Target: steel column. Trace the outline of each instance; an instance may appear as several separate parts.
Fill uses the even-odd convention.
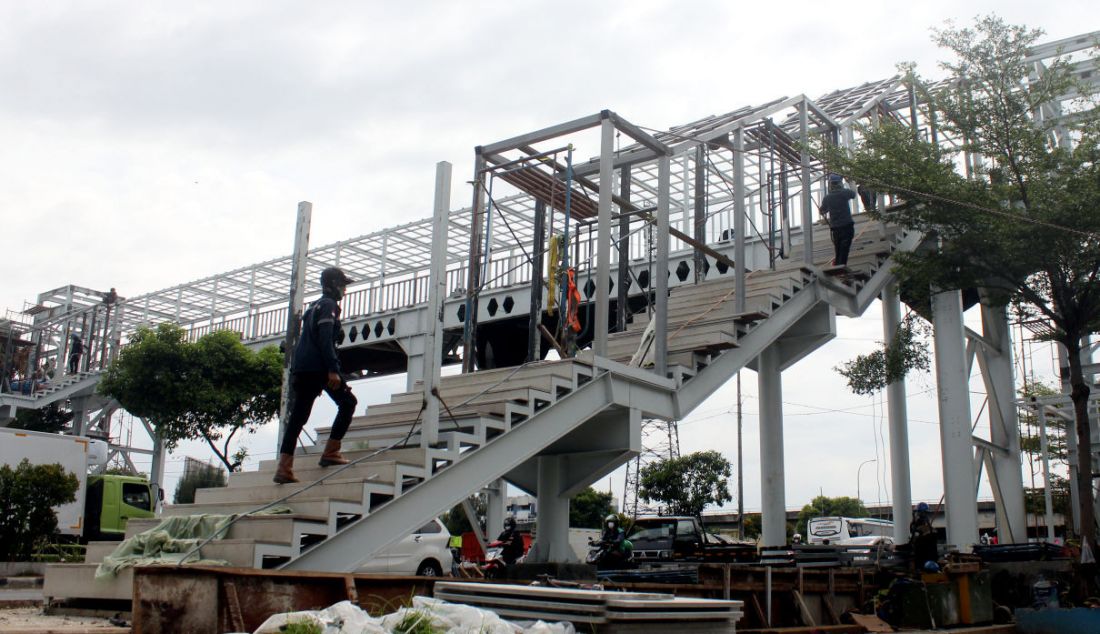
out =
[[[152,438],[153,442],[152,459],[150,470],[150,482],[154,489],[154,509],[161,499],[163,488],[165,467],[167,452],[165,441],[160,438],[158,434],[152,433]],[[150,427],[155,432],[156,427]]]
[[[617,332],[622,332],[626,330],[628,314],[628,292],[630,284],[630,241],[629,237],[630,227],[630,217],[625,213],[628,208],[624,205],[620,205],[618,254],[617,311]],[[619,195],[621,200],[629,204],[631,189],[631,169],[627,167],[620,168]]]
[[[1019,432],[1017,414],[1011,336],[1005,306],[988,306],[984,301],[981,305],[984,344],[978,356],[989,399],[990,441],[1005,451],[991,452],[992,463],[998,485],[997,502],[1004,516],[1006,526],[999,527],[999,543],[1027,543],[1027,531]]]
[[[655,333],[654,350],[655,372],[662,377],[666,376],[668,355],[668,293],[669,271],[669,222],[670,190],[670,157],[666,154],[658,158],[658,177],[656,238],[655,287],[654,317],[655,321]]]
[[[1046,419],[1045,406],[1040,404],[1036,410],[1040,429],[1040,451],[1042,459],[1044,490],[1044,510],[1047,538],[1047,542],[1053,542],[1055,538],[1054,531],[1054,520],[1050,474],[1049,447]]]
[[[707,203],[706,154],[706,147],[701,144],[696,148],[694,182],[694,225],[692,235],[700,243],[706,243],[706,207]],[[694,278],[696,282],[704,281],[706,256],[701,249],[697,248],[694,251]]]
[[[969,380],[966,360],[961,291],[933,293],[932,302],[937,385],[938,393],[944,494],[946,503],[947,541],[964,550],[978,541],[978,521],[975,494],[977,482],[973,464]]]
[[[781,355],[779,347],[773,344],[762,351],[757,360],[759,404],[762,524],[761,545],[766,547],[783,545],[787,542],[785,496],[784,453],[783,431]]]
[[[425,318],[424,328],[425,338],[422,363],[423,395],[425,407],[421,428],[421,446],[426,448],[435,445],[438,439],[440,405],[436,395],[440,381],[440,370],[442,362],[442,340],[443,304],[446,294],[446,249],[448,242],[448,223],[451,186],[451,163],[439,162],[436,167],[431,263],[429,278],[428,303]]]
[[[544,202],[536,199],[534,207],[533,234],[531,255],[532,259],[531,264],[532,268],[529,315],[528,340],[528,350],[527,361],[534,361],[540,359],[541,343],[541,333],[539,327],[542,321],[543,269],[546,219],[546,207]]]
[[[808,142],[808,105],[805,99],[801,102],[799,117],[800,140],[803,145],[801,153],[801,187],[802,229],[804,245],[803,259],[806,264],[813,264],[814,247],[813,242],[813,223],[811,201],[810,156],[805,146]]]
[[[735,282],[734,311],[739,314],[746,312],[745,273],[745,240],[746,222],[744,148],[744,128],[738,127],[735,132],[734,139],[733,164],[734,172],[733,176],[734,214],[734,270]]]
[[[497,479],[492,482],[484,489],[486,494],[486,512],[485,516],[487,537],[492,537],[498,531],[502,530],[504,518],[506,514],[507,499],[506,494],[506,482],[502,479]]]
[[[283,373],[278,434],[275,439],[277,451],[284,435],[289,415],[290,383],[290,364],[300,333],[303,310],[306,271],[308,267],[307,259],[312,209],[312,204],[306,200],[298,203],[294,248],[291,266],[290,291],[285,342],[284,368]]]
[[[609,117],[601,120],[601,146],[596,255],[595,315],[594,322],[591,326],[593,334],[593,351],[596,356],[606,357],[608,337],[611,230],[611,211],[613,192],[612,166],[614,157],[614,125]]]
[[[475,148],[475,163],[473,189],[473,200],[471,212],[469,257],[466,295],[467,297],[463,341],[463,373],[469,373],[475,369],[478,298],[478,288],[480,284],[480,265],[482,254],[481,228],[483,209],[483,196],[482,179],[486,161],[481,148]]]
[[[893,518],[894,522],[894,542],[898,544],[907,542],[909,537],[908,524],[912,511],[911,484],[907,420],[906,385],[903,378],[888,385],[886,389],[890,435],[890,452]],[[882,292],[882,302],[884,326],[884,339],[888,345],[893,345],[901,319],[900,303],[896,283],[891,283]]]

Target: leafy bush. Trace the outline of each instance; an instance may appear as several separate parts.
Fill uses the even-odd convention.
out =
[[[9,465],[0,466],[0,560],[18,561],[28,559],[41,543],[50,539],[57,532],[57,517],[52,507],[74,501],[79,484],[75,475],[65,471],[60,464],[33,465],[26,458],[13,470]]]

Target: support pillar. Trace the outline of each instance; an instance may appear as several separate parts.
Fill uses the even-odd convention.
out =
[[[814,251],[813,236],[813,225],[811,192],[810,157],[808,150],[805,146],[808,142],[809,137],[808,128],[808,103],[804,100],[800,105],[800,116],[799,123],[800,135],[799,139],[803,146],[801,153],[801,210],[803,241],[803,257],[806,264],[813,264]]]
[[[158,506],[163,500],[164,476],[167,453],[165,441],[154,433],[153,438],[152,462],[149,476],[153,491],[154,508],[158,508]]]
[[[761,545],[766,547],[783,545],[787,543],[786,522],[784,460],[781,360],[778,346],[772,345],[765,349],[757,359],[759,404],[762,524]]]
[[[1036,409],[1040,430],[1040,451],[1042,459],[1044,495],[1044,512],[1047,541],[1053,543],[1055,539],[1054,528],[1054,518],[1051,485],[1049,455],[1049,444],[1047,430],[1045,406],[1040,404]]]
[[[696,147],[694,182],[693,227],[692,237],[701,244],[706,244],[707,181],[706,176],[707,166],[706,147],[702,144]],[[701,249],[694,248],[694,279],[696,283],[704,281],[706,257]]]
[[[497,479],[489,484],[485,489],[486,495],[486,532],[489,537],[497,534],[502,530],[504,519],[507,515],[506,482],[502,479]]]
[[[478,292],[481,282],[481,277],[483,204],[484,196],[482,180],[486,162],[480,146],[475,149],[475,162],[470,231],[470,256],[468,262],[465,314],[463,337],[463,358],[462,373],[474,372],[476,365],[476,341],[478,298]]]
[[[537,456],[537,502],[538,506],[536,539],[527,556],[527,563],[540,563],[553,562],[560,563],[578,561],[568,541],[569,517],[569,498],[561,495],[563,489],[565,461],[563,456]]]
[[[998,485],[995,495],[997,505],[999,543],[1027,543],[1027,532],[1019,431],[1017,413],[1011,335],[1005,306],[989,306],[982,302],[981,307],[984,340],[997,350],[984,347],[978,359],[989,398],[989,412],[992,444],[1004,450],[992,452],[993,481]]]
[[[947,542],[964,550],[978,541],[978,520],[975,493],[977,485],[972,453],[971,415],[961,292],[949,291],[932,294],[935,360],[939,408],[943,479],[946,508]]]
[[[630,285],[630,217],[626,213],[625,205],[620,207],[620,213],[618,223],[619,232],[618,253],[618,279],[616,288],[617,294],[617,332],[624,332],[627,326],[628,312],[628,292]],[[619,185],[620,189],[619,195],[622,200],[629,204],[631,193],[631,170],[629,166],[624,166],[620,171]]]
[[[612,164],[614,157],[614,125],[610,118],[606,116],[601,120],[601,148],[597,227],[596,252],[595,317],[591,326],[593,334],[593,351],[596,356],[607,357],[609,313],[611,228],[611,211],[613,192]]]
[[[275,445],[277,451],[284,435],[290,412],[290,363],[300,335],[305,289],[305,279],[312,210],[312,204],[306,200],[298,204],[293,257],[292,261],[285,346],[284,365],[280,406],[279,427]]]
[[[894,542],[898,544],[907,543],[909,536],[908,526],[912,513],[912,504],[907,419],[906,386],[904,378],[888,385],[886,389],[890,435],[890,452],[893,520],[894,524]],[[888,345],[893,345],[901,319],[901,308],[896,284],[890,284],[884,289],[881,299],[883,308],[884,338]]]
[[[546,240],[545,234],[546,218],[546,204],[540,200],[536,200],[534,210],[534,221],[532,245],[532,271],[531,280],[528,337],[528,349],[527,362],[540,360],[542,345],[542,337],[539,326],[542,322],[543,279],[544,275],[543,265]]]

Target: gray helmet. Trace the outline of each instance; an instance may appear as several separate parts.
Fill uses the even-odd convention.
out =
[[[619,519],[617,515],[613,514],[608,514],[604,519],[604,523],[605,527],[612,525],[617,528],[619,523]]]

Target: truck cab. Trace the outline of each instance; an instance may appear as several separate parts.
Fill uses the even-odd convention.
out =
[[[121,540],[124,536],[128,520],[134,518],[148,518],[154,516],[155,503],[149,482],[143,478],[117,475],[98,475],[88,477],[85,518],[87,523],[84,534],[87,540]]]

